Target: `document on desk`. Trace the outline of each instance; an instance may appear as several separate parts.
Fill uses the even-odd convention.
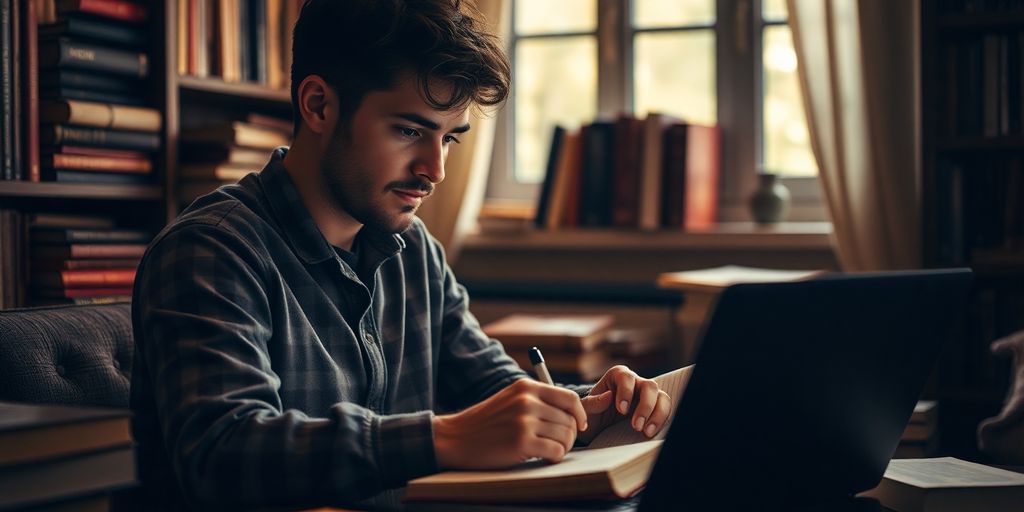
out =
[[[408,485],[404,502],[436,502],[489,503],[552,501],[606,498],[625,498],[634,494],[646,484],[669,426],[668,424],[654,440],[630,429],[628,421],[622,421],[600,433],[588,447],[570,451],[561,462],[550,464],[540,460],[531,461],[509,469],[494,471],[449,471],[413,480]],[[654,378],[672,399],[672,411],[676,407],[692,372],[690,366]]]
[[[694,366],[690,365],[661,375],[653,379],[669,396],[671,400],[671,409],[668,422],[653,439],[658,440],[664,439],[667,434],[679,402],[692,373]],[[644,435],[634,430],[627,418],[607,428],[591,441],[587,449],[603,448],[641,442],[650,440]]]

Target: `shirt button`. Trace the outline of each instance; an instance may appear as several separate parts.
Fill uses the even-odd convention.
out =
[[[372,334],[367,333],[364,335],[364,339],[369,343],[374,343],[374,338]]]

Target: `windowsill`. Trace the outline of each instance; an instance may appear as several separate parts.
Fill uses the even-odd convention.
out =
[[[595,250],[610,251],[704,249],[805,250],[831,250],[832,225],[828,222],[788,222],[767,226],[762,226],[749,222],[729,222],[701,231],[661,231],[649,232],[608,229],[540,230],[526,229],[510,231],[504,230],[468,235],[463,244],[464,249],[539,251],[555,249],[568,250]]]

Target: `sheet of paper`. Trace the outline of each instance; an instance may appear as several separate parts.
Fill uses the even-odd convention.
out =
[[[658,376],[653,379],[669,396],[671,400],[671,410],[668,422],[653,439],[660,440],[666,436],[676,409],[693,370],[692,365]],[[587,449],[603,448],[631,444],[650,440],[646,436],[632,429],[629,422],[625,420],[614,424],[603,431],[588,445]]]
[[[964,487],[1019,486],[1024,486],[1024,474],[1017,473],[961,460],[951,457],[927,459],[896,459],[891,461],[885,473],[886,478],[925,488]]]

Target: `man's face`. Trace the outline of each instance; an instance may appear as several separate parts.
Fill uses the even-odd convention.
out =
[[[434,109],[422,99],[416,79],[406,79],[390,90],[368,92],[353,116],[348,134],[343,119],[336,125],[321,162],[321,171],[334,207],[346,212],[360,223],[389,233],[398,233],[408,229],[420,204],[444,178],[444,166],[450,146],[457,143],[460,135],[469,129],[467,109],[463,108],[442,112]],[[443,99],[449,91],[449,87],[437,85],[431,91]]]

